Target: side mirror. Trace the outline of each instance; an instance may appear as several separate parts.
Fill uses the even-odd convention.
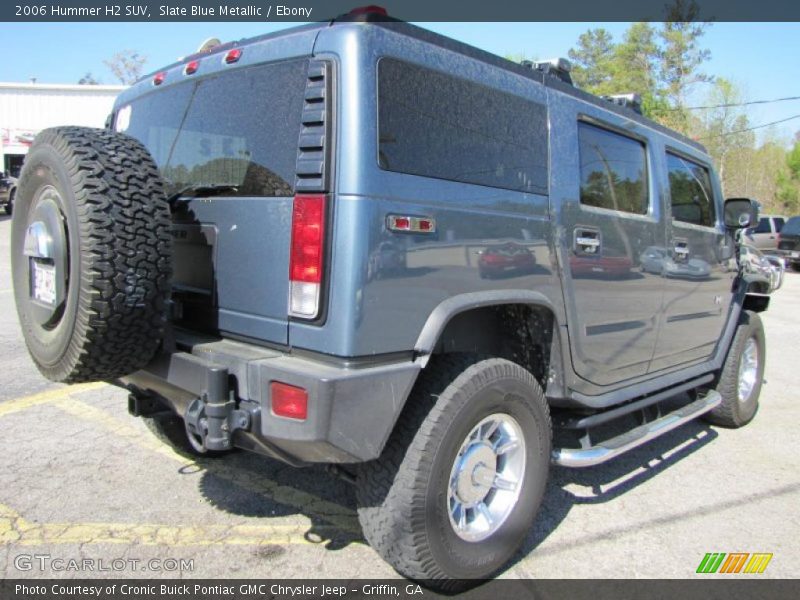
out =
[[[732,229],[744,229],[755,225],[758,221],[758,210],[757,203],[747,198],[732,198],[725,201],[724,212],[724,223],[727,228]]]

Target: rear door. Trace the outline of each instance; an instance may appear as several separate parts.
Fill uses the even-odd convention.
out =
[[[679,364],[707,358],[712,354],[723,329],[732,298],[732,288],[737,272],[732,235],[723,227],[721,220],[722,201],[719,184],[709,164],[700,158],[687,155],[668,148],[662,158],[665,162],[667,175],[665,185],[668,192],[668,250],[671,255],[671,267],[665,274],[663,323],[651,370],[656,371]]]
[[[569,97],[559,97],[551,102],[553,135],[551,145],[553,172],[552,199],[559,212],[558,254],[563,274],[562,282],[568,315],[568,324],[573,364],[581,377],[595,384],[608,385],[646,373],[655,347],[663,284],[660,276],[642,269],[642,256],[649,250],[654,255],[665,246],[665,233],[654,176],[647,128],[633,121]]]
[[[215,56],[204,59],[198,72],[205,76],[196,78],[185,76],[183,70],[168,74],[164,87],[123,103],[117,109],[116,128],[143,141],[157,162],[169,196],[173,196],[174,242],[173,297],[177,324],[191,329],[225,333],[280,344],[288,342],[288,317],[289,253],[294,193],[299,174],[298,148],[310,77],[308,57],[282,57],[279,53],[264,63],[229,67]],[[274,47],[267,44],[259,50],[268,56]],[[248,48],[243,57],[257,54],[256,48]]]

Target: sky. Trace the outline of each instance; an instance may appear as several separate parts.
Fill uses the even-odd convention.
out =
[[[28,82],[33,76],[41,83],[76,83],[88,71],[103,84],[119,83],[102,61],[125,49],[135,49],[149,58],[144,72],[152,71],[196,50],[205,39],[213,37],[228,41],[261,34],[287,27],[286,23],[4,23],[0,24],[0,56],[6,57],[0,64],[0,82]],[[765,100],[800,95],[800,23],[714,23],[707,30],[702,42],[712,53],[705,71],[734,81],[741,89],[745,100]],[[581,33],[594,26],[605,27],[619,40],[629,24],[621,23],[429,23],[420,25],[500,55],[522,55],[542,59],[566,55]],[[757,125],[800,115],[800,100],[752,106],[747,109],[751,124]],[[775,134],[788,140],[800,127],[800,118],[773,127]],[[698,84],[693,91],[693,102],[703,105],[710,87],[706,84]]]

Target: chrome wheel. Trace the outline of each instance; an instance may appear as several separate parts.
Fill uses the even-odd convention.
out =
[[[755,337],[750,337],[745,344],[739,363],[738,376],[738,401],[744,403],[749,399],[756,385],[758,374],[758,345]]]
[[[462,443],[451,470],[447,502],[450,522],[456,534],[466,541],[475,542],[485,539],[497,531],[509,516],[517,502],[522,487],[525,470],[526,452],[524,436],[518,421],[506,413],[497,413],[486,417],[476,425]]]

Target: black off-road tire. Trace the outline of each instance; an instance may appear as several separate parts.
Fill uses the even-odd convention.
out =
[[[12,224],[12,266],[17,310],[28,349],[39,370],[49,379],[62,382],[83,382],[115,379],[142,368],[152,359],[163,337],[166,321],[166,305],[170,292],[172,242],[170,213],[157,167],[145,147],[132,137],[110,131],[79,127],[57,127],[40,132],[28,153],[18,184]],[[50,323],[35,319],[29,279],[29,257],[23,254],[26,233],[39,203],[46,194],[51,212],[58,213],[66,242],[65,295]]]
[[[441,590],[454,591],[467,588],[498,571],[512,557],[531,527],[545,491],[551,455],[551,425],[548,408],[541,387],[532,374],[515,363],[502,359],[460,354],[453,354],[433,358],[421,376],[380,458],[361,465],[357,477],[358,513],[365,537],[375,550],[401,574]],[[525,439],[526,461],[520,494],[513,509],[497,531],[482,541],[470,542],[458,536],[449,520],[447,502],[450,473],[460,445],[480,419],[498,412],[513,416],[521,427]]]
[[[759,407],[759,397],[762,384],[766,355],[765,337],[762,322],[757,312],[743,311],[727,357],[717,382],[716,389],[722,397],[722,403],[704,417],[709,423],[728,428],[739,428],[749,423],[755,416]],[[739,367],[741,358],[747,342],[751,338],[755,339],[758,350],[757,372],[754,387],[744,403],[738,398]]]

